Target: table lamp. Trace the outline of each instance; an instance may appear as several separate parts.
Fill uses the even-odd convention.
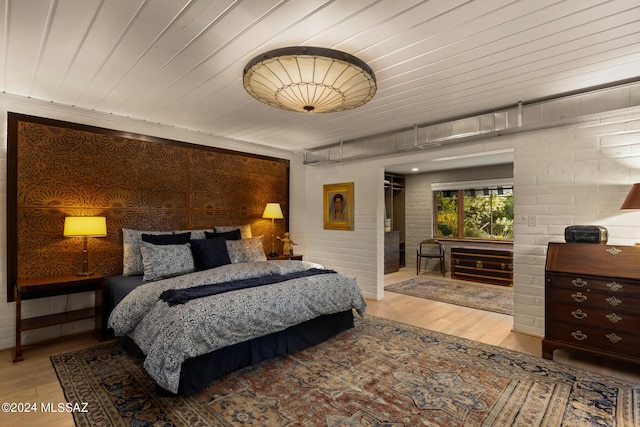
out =
[[[636,210],[640,209],[640,183],[634,183],[630,189],[623,203],[620,208],[622,210]],[[640,246],[640,242],[636,242],[634,246]]]
[[[272,219],[272,250],[267,256],[273,258],[278,256],[275,250],[275,219],[284,219],[283,214],[279,203],[267,203],[267,204],[263,213],[262,218]]]
[[[640,183],[633,184],[626,197],[620,209],[622,210],[633,209],[640,209]]]
[[[79,217],[74,216],[65,218],[63,237],[80,237],[84,239],[84,245],[82,267],[82,271],[76,274],[80,276],[86,276],[94,274],[88,270],[88,246],[87,248],[88,237],[103,237],[107,236],[106,223],[106,218],[97,216],[87,216]]]

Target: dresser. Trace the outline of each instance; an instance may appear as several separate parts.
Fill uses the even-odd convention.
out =
[[[450,252],[451,264],[451,277],[455,279],[507,286],[513,286],[513,251],[509,248],[505,248],[469,247],[466,246],[462,247],[452,247]]]
[[[399,271],[400,265],[400,235],[399,231],[384,232],[384,274]]]
[[[612,358],[640,363],[640,247],[579,243],[549,243],[545,271],[545,336],[542,342],[543,358],[552,359],[554,349],[575,350]]]

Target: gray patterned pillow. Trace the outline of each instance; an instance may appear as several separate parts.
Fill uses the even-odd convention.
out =
[[[140,245],[144,266],[144,281],[151,281],[169,277],[177,276],[195,271],[193,256],[189,244],[177,245],[155,245],[144,242]]]
[[[263,236],[253,238],[249,238],[238,240],[227,240],[226,243],[231,263],[236,263],[260,261],[265,261],[266,257],[263,246]]]
[[[245,224],[247,225],[227,226],[215,226],[214,228],[216,233],[220,233],[232,231],[238,229],[240,229],[242,239],[251,238],[253,237],[252,234],[251,228],[249,224]]]
[[[142,242],[141,234],[165,235],[173,233],[169,231],[148,231],[129,229],[123,228],[123,276],[139,275],[144,273],[144,266],[140,246]]]

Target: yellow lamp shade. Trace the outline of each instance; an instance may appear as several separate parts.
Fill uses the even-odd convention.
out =
[[[283,214],[280,206],[279,203],[267,203],[267,204],[263,213],[262,218],[273,219],[284,219]]]
[[[85,216],[81,217],[66,217],[65,219],[63,236],[67,237],[103,237],[107,236],[106,221],[106,217],[96,216]]]

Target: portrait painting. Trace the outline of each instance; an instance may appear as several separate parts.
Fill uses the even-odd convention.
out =
[[[323,206],[324,229],[343,230],[354,230],[354,184],[352,183],[330,184],[323,186],[324,199]]]

